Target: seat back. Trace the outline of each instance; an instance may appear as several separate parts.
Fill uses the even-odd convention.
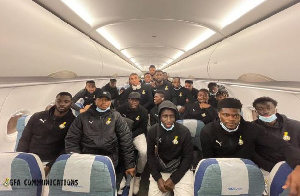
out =
[[[202,149],[200,141],[200,133],[202,129],[205,125],[202,121],[193,119],[186,119],[182,120],[177,120],[177,122],[182,124],[188,128],[191,134],[192,140],[193,145],[199,149],[199,150],[203,150]]]
[[[246,159],[232,158],[211,158],[201,160],[198,165],[195,172],[194,195],[247,195],[262,195],[265,186],[264,181],[263,175],[260,169],[251,161]]]
[[[42,163],[40,159],[37,155],[29,153],[11,152],[13,153],[5,153],[1,152],[0,155],[0,179],[3,180],[0,185],[0,195],[10,196],[27,195],[35,195],[40,196],[43,192],[43,181],[45,177],[44,171]],[[4,179],[6,181],[3,183]]]
[[[15,152],[18,145],[18,143],[21,137],[25,127],[27,124],[31,116],[32,115],[24,115],[22,116],[18,119],[16,128],[17,130],[17,137],[15,147]]]
[[[52,167],[49,176],[49,180],[53,182],[58,180],[63,183],[57,184],[50,184],[49,195],[64,195],[68,196],[81,195],[93,195],[114,196],[116,191],[116,184],[115,173],[113,165],[110,159],[106,156],[83,154],[64,154],[59,157],[55,162]]]
[[[288,175],[292,172],[292,168],[284,161],[280,162],[275,165],[270,173],[267,184],[269,196],[286,196],[290,193],[289,192],[288,190],[285,190],[281,187],[284,185]]]

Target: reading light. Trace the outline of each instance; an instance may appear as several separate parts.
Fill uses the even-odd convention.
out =
[[[215,34],[215,31],[208,29],[207,30],[194,40],[189,44],[188,45],[185,49],[185,51],[188,51],[195,47],[210,37],[214,34]]]
[[[232,23],[251,10],[266,0],[244,0],[242,1],[235,1],[239,3],[238,4],[236,7],[234,7],[232,11],[231,10],[222,22],[221,25],[222,29],[223,28],[228,25]]]
[[[81,18],[87,23],[91,26],[94,24],[94,21],[92,17],[89,13],[87,8],[83,5],[85,4],[80,3],[80,1],[68,0],[62,0],[63,3],[67,6]]]

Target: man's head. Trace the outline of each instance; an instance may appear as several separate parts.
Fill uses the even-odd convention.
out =
[[[154,65],[150,65],[149,68],[149,73],[153,76],[156,70],[156,67]]]
[[[160,70],[156,70],[154,76],[155,80],[159,83],[163,81],[164,77],[163,76],[163,72]]]
[[[150,73],[148,72],[144,74],[144,79],[145,83],[150,83],[152,81],[152,77]]]
[[[185,80],[185,88],[189,90],[190,91],[192,91],[193,85],[193,81],[191,80]]]
[[[261,98],[257,98],[253,103],[253,106],[256,110],[259,115],[261,116],[268,117],[276,113],[277,111],[276,106],[277,108],[277,101],[269,97],[259,97]]]
[[[166,80],[168,80],[168,76],[167,72],[163,72],[164,80],[168,81]]]
[[[164,91],[160,90],[157,90],[154,96],[154,104],[157,105],[158,105],[164,101],[164,95],[165,97]]]
[[[176,107],[171,101],[167,100],[166,100],[159,105],[158,110],[159,117],[160,121],[163,125],[164,127],[168,129],[171,128],[175,121],[177,116],[177,111]]]
[[[211,81],[208,85],[209,92],[212,94],[216,94],[218,90],[218,88],[217,83],[212,82]]]
[[[59,92],[61,93],[57,94],[55,101],[55,107],[56,111],[60,113],[64,113],[68,111],[71,107],[72,101],[72,95],[68,92]]]
[[[198,94],[197,98],[198,102],[203,103],[208,103],[209,97],[209,91],[206,89],[200,89],[198,93]]]
[[[90,80],[86,82],[86,87],[85,87],[87,91],[91,94],[93,94],[95,92],[96,88],[95,81],[91,80]]]
[[[216,94],[216,98],[218,102],[225,98],[228,98],[229,96],[228,92],[225,90],[220,90],[222,91],[219,90]]]
[[[99,92],[96,96],[96,106],[102,110],[105,110],[111,106],[111,94],[109,92],[105,91],[103,91]]]
[[[121,89],[120,87],[119,94],[122,94],[125,90],[125,88],[123,86]]]
[[[178,77],[174,77],[172,83],[173,87],[176,89],[178,89],[180,86],[180,78]]]
[[[131,85],[136,86],[140,84],[139,78],[137,74],[135,73],[131,73],[129,77],[129,81]]]
[[[116,84],[117,80],[115,79],[110,79],[110,82],[109,83],[110,87],[115,88],[116,86]]]
[[[136,110],[139,106],[139,104],[141,96],[138,92],[131,92],[128,96],[128,100],[129,106],[131,109]]]
[[[233,98],[225,98],[218,103],[218,113],[220,120],[226,128],[232,130],[236,129],[240,122],[241,116],[240,116],[242,105],[240,101],[240,100]]]

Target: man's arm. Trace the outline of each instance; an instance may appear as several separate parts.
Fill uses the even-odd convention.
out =
[[[21,137],[18,144],[16,151],[19,152],[29,152],[29,148],[31,140],[33,133],[34,124],[37,119],[36,115],[34,114],[29,120],[26,126],[25,127]]]
[[[147,110],[142,110],[141,115],[141,121],[136,126],[132,133],[132,137],[134,138],[139,135],[144,133],[146,135],[148,120]]]
[[[207,126],[204,126],[200,134],[200,138],[203,155],[203,158],[211,158],[215,157],[214,154],[213,144],[211,142],[212,139],[209,133],[207,132],[211,131],[211,126],[209,125],[205,125]]]
[[[290,196],[300,196],[300,165],[299,165],[295,167],[295,168],[288,176],[284,186],[281,188],[285,189],[290,188],[289,195]]]
[[[79,115],[79,117],[75,118],[75,119],[71,125],[65,138],[65,152],[68,153],[81,153],[81,143],[80,145],[83,135],[83,127],[82,120]]]
[[[142,106],[145,107],[147,109],[149,109],[153,103],[153,97],[152,90],[149,85],[144,85],[146,86],[147,98],[147,102]]]
[[[79,110],[82,109],[75,104],[79,99],[84,97],[85,91],[86,90],[80,90],[72,99],[72,103],[71,108],[77,111],[81,111]]]

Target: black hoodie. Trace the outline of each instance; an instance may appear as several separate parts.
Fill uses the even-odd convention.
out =
[[[171,131],[167,131],[158,123],[152,126],[149,131],[147,137],[147,160],[149,165],[151,176],[157,181],[162,177],[157,164],[155,153],[155,147],[157,143],[157,129],[159,129],[160,136],[159,139],[159,144],[158,153],[160,157],[166,164],[172,160],[177,159],[182,155],[181,162],[179,167],[176,171],[172,173],[170,177],[174,184],[178,183],[188,170],[191,166],[193,158],[193,146],[191,140],[191,135],[189,131],[186,127],[179,123],[175,122],[174,127]],[[159,106],[158,110],[159,116],[163,108],[169,108],[177,111],[176,106],[172,102],[168,101],[163,101]],[[174,139],[177,139],[178,143],[173,143]],[[177,113],[176,111],[176,116],[178,116]]]

